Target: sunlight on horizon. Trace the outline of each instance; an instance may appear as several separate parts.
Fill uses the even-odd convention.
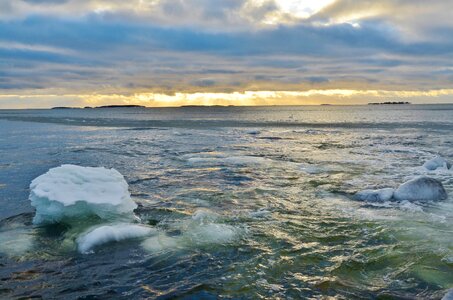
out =
[[[224,106],[232,105],[237,106],[286,105],[318,105],[323,104],[346,105],[363,104],[363,98],[370,102],[399,101],[398,99],[418,103],[426,98],[437,99],[440,104],[453,95],[453,89],[425,90],[365,90],[343,89],[329,89],[321,90],[313,89],[304,91],[266,90],[255,91],[217,92],[177,92],[173,93],[151,92],[138,92],[127,94],[104,93],[68,94],[45,94],[23,95],[8,94],[0,95],[0,100],[17,99],[21,102],[26,101],[39,102],[43,105],[31,106],[35,108],[42,108],[56,106],[65,106],[64,103],[70,103],[69,106],[81,107],[86,106],[119,105],[141,105],[149,107],[176,107],[188,105],[203,106],[211,106],[215,105]],[[16,108],[25,108],[28,106],[16,105]]]

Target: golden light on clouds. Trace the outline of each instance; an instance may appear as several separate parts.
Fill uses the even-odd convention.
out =
[[[300,0],[302,1],[294,0],[275,0],[276,3],[280,8],[283,12],[287,13],[299,18],[307,18],[309,17],[323,8],[335,2],[335,0]]]
[[[380,101],[398,101],[401,97],[415,103],[447,103],[452,101],[451,85],[453,76],[451,58],[453,45],[448,38],[452,34],[453,22],[448,12],[453,8],[453,3],[437,0],[429,2],[352,0],[237,0],[233,1],[187,0],[87,0],[81,1],[29,0],[23,1],[10,1],[0,8],[0,108],[102,105],[113,104],[140,104],[148,106],[213,105],[276,105],[329,103],[334,104],[363,104]]]
[[[325,89],[327,90],[287,91],[249,91],[226,93],[214,93],[204,92],[188,93],[178,92],[173,94],[155,93],[109,94],[45,94],[37,95],[0,95],[0,99],[17,100],[17,108],[21,108],[21,99],[29,103],[34,99],[42,105],[37,107],[57,106],[61,103],[72,103],[77,107],[91,106],[131,104],[152,107],[176,107],[186,105],[203,105],[207,106],[218,105],[252,106],[257,105],[317,105],[326,103],[343,105],[364,103],[365,98],[367,102],[396,101],[403,99],[417,102],[418,99],[429,98],[453,97],[453,89],[425,90],[426,91],[404,90],[398,91],[382,90]]]

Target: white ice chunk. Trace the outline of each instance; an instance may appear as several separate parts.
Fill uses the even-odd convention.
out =
[[[36,178],[31,182],[29,199],[31,200],[31,205],[36,208],[36,214],[33,220],[35,224],[46,223],[53,223],[58,222],[66,218],[78,217],[88,215],[96,215],[104,219],[114,218],[120,215],[133,217],[133,211],[137,206],[131,198],[128,189],[128,185],[124,178],[119,172],[114,169],[108,169],[101,167],[84,167],[73,165],[62,165],[62,166],[50,169],[48,172]]]
[[[451,168],[451,164],[443,158],[439,156],[425,162],[423,166],[424,167],[429,170],[435,170],[439,168],[442,168],[447,169]]]
[[[433,178],[421,176],[404,183],[398,187],[394,193],[394,198],[399,201],[407,200],[410,201],[416,201],[445,200],[448,196],[441,182]]]
[[[141,225],[129,224],[116,224],[114,225],[105,225],[91,229],[81,235],[77,240],[78,248],[79,252],[84,253],[89,253],[94,247],[110,242],[116,241],[116,242],[124,240],[133,238],[137,238],[147,236],[158,232],[154,229],[146,226]]]
[[[384,202],[388,201],[393,197],[394,189],[390,188],[382,188],[384,189],[372,190],[366,190],[360,191],[355,194],[355,198],[358,200],[363,201],[369,201],[373,202],[376,201],[380,202]]]
[[[445,294],[441,300],[453,300],[453,288],[452,288],[448,290],[446,294]]]

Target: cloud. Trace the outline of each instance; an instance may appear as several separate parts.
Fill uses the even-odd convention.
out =
[[[58,4],[63,4],[68,2],[70,0],[21,0],[27,3],[39,5],[37,4],[53,4],[51,5]]]
[[[329,82],[329,79],[327,77],[319,76],[311,76],[304,79],[308,81],[308,82],[316,84],[317,83],[324,83]]]
[[[213,86],[217,83],[216,82],[215,80],[206,78],[201,78],[203,79],[198,79],[191,82],[192,85],[202,87],[206,87]]]
[[[439,0],[427,2],[419,0],[387,0],[379,1],[337,0],[318,11],[306,8],[307,15],[293,13],[277,0],[133,0],[129,1],[113,0],[24,0],[10,1],[0,0],[0,94],[25,95],[43,91],[60,95],[116,94],[121,95],[152,93],[167,95],[178,93],[222,93],[254,91],[286,91],[303,92],[313,89],[338,90],[434,90],[451,86],[453,64],[451,60],[453,53],[453,22],[449,12],[453,5]]]
[[[139,104],[154,107],[171,107],[185,105],[265,105],[273,104],[292,105],[328,103],[335,104],[363,104],[364,97],[369,102],[402,101],[411,101],[419,103],[434,99],[436,103],[448,103],[453,94],[453,89],[429,90],[357,90],[339,89],[319,90],[313,89],[301,92],[293,91],[250,91],[226,93],[176,93],[172,94],[150,93],[138,93],[129,95],[113,94],[98,94],[56,95],[51,94],[31,95],[16,95],[12,94],[0,95],[0,108],[9,108],[13,107],[20,108],[29,107],[38,108],[54,106],[72,106],[79,107],[112,104]]]

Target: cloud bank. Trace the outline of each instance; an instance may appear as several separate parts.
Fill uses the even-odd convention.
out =
[[[453,82],[453,20],[449,15],[453,5],[444,1],[394,0],[390,1],[344,0],[303,1],[281,0],[130,0],[0,0],[0,108],[19,107],[46,107],[54,105],[89,105],[93,103],[138,103],[153,106],[184,104],[299,104],[330,103],[344,104],[374,102],[376,97],[390,99],[403,97],[415,102],[451,102],[453,98],[450,88]],[[347,96],[332,91],[355,91]]]

